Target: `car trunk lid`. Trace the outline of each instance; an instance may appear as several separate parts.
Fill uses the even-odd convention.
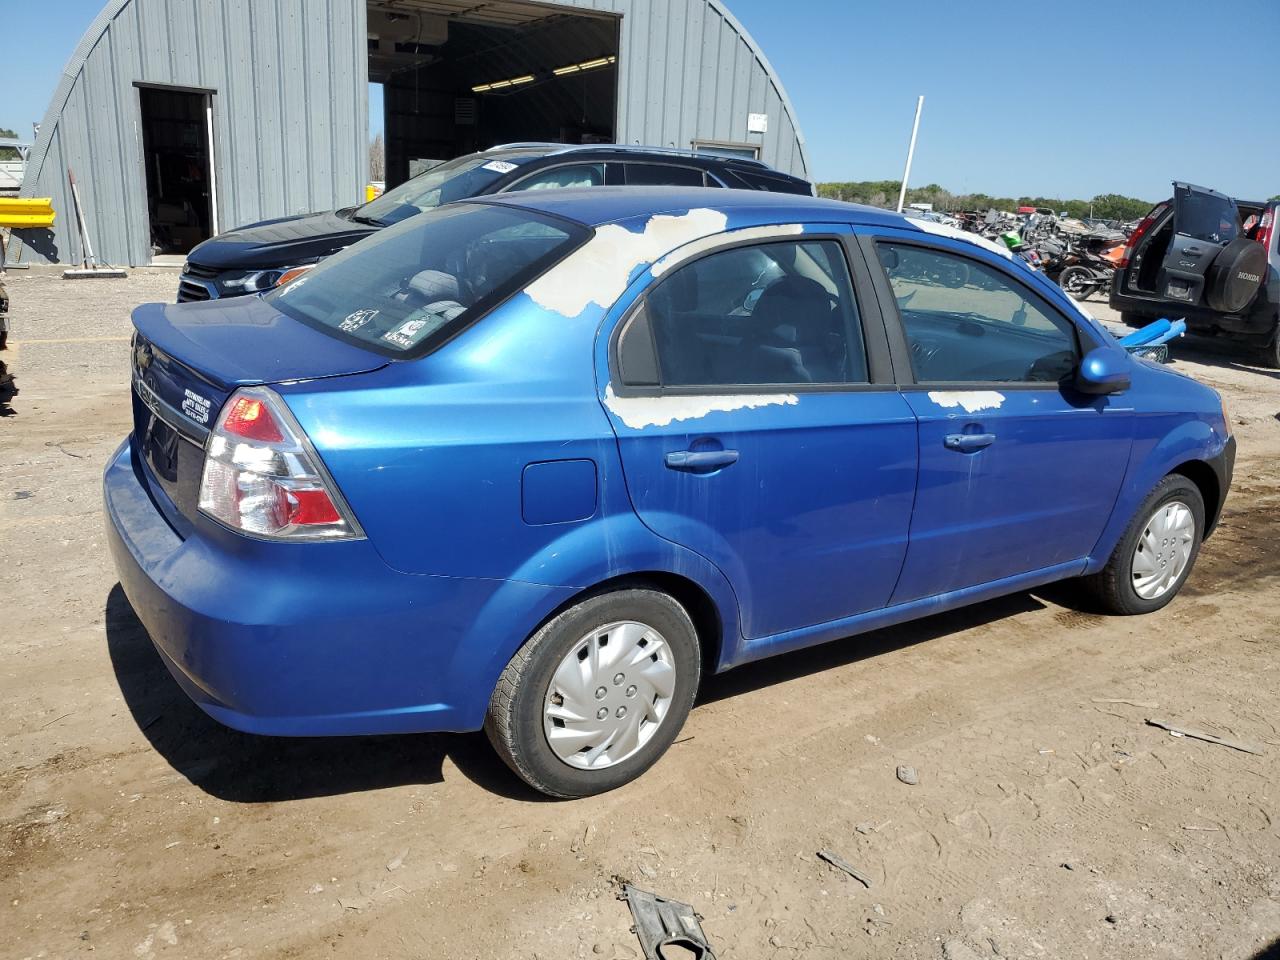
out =
[[[152,487],[161,489],[181,518],[166,511],[176,528],[196,517],[205,440],[220,409],[237,387],[353,375],[387,366],[385,358],[338,340],[278,312],[258,297],[220,303],[143,305],[133,312],[135,334],[131,360],[134,445]]]

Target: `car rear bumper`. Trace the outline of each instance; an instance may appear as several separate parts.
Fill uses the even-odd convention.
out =
[[[1110,307],[1115,311],[1153,320],[1160,318],[1178,319],[1184,317],[1191,332],[1224,334],[1228,336],[1252,340],[1269,337],[1276,329],[1276,308],[1267,290],[1261,292],[1245,314],[1226,314],[1155,298],[1141,297],[1122,292],[1124,273],[1118,270],[1113,280],[1109,301]]]
[[[475,730],[481,726],[498,671],[540,617],[560,601],[560,589],[510,581],[419,576],[399,573],[386,566],[367,541],[320,544],[264,543],[200,523],[185,539],[176,533],[153,501],[143,467],[126,441],[111,459],[104,474],[107,537],[123,590],[174,678],[199,707],[225,725],[251,733],[296,736]]]

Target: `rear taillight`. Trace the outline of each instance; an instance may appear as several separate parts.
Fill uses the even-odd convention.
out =
[[[280,540],[333,540],[362,538],[362,531],[297,422],[279,396],[267,388],[244,388],[231,395],[207,441],[199,499],[199,510],[228,527],[251,536]]]
[[[1129,266],[1134,252],[1143,238],[1155,221],[1167,209],[1167,204],[1160,204],[1147,214],[1139,223],[1125,245],[1124,250],[1117,263],[1118,269],[1123,269]]]
[[[1271,240],[1275,227],[1276,216],[1274,207],[1268,207],[1263,213],[1259,222],[1255,238],[1269,254]]]

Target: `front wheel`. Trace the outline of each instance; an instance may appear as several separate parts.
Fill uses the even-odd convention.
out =
[[[625,589],[588,598],[553,618],[528,639],[506,667],[491,698],[485,729],[493,746],[510,768],[533,788],[556,798],[576,798],[612,790],[641,775],[667,750],[688,717],[700,681],[701,655],[696,631],[685,609],[668,595],[647,589]]]
[[[1170,474],[1159,483],[1143,503],[1104,568],[1096,574],[1084,578],[1084,584],[1108,612],[1124,615],[1154,612],[1168,604],[1184,584],[1197,558],[1205,523],[1205,509],[1203,499],[1196,485],[1182,475]]]

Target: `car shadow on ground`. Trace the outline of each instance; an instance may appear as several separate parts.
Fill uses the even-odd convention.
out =
[[[155,750],[177,771],[198,788],[219,799],[242,803],[274,802],[355,793],[410,784],[429,785],[443,782],[443,763],[447,756],[469,780],[489,791],[513,799],[534,801],[547,799],[521,783],[494,754],[483,734],[439,734],[306,738],[277,738],[240,733],[215,722],[191,701],[171,677],[119,585],[113,586],[105,602],[105,628],[109,655],[122,695],[135,721]]]
[[[159,754],[191,783],[212,796],[239,803],[274,802],[361,792],[410,784],[429,785],[443,782],[443,764],[446,757],[472,782],[489,792],[520,801],[543,802],[549,799],[525,786],[496,756],[482,733],[305,738],[276,738],[241,733],[218,724],[193,703],[170,676],[118,583],[106,597],[105,622],[109,655],[123,696],[136,723]],[[1056,584],[1034,591],[1015,594],[873,632],[774,657],[707,678],[697,703],[711,703],[883,654],[1047,606],[1038,597],[1088,614],[1070,584]]]
[[[1175,341],[1171,346],[1170,355],[1173,360],[1183,359],[1206,366],[1232,370],[1273,379],[1280,379],[1280,371],[1263,366],[1257,351],[1242,344],[1201,337],[1188,336]]]

